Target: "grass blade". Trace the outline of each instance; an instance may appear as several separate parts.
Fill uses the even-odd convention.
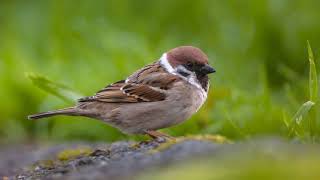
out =
[[[300,124],[304,116],[308,113],[311,108],[315,103],[311,101],[308,101],[302,105],[294,116],[293,119],[298,125]]]
[[[314,60],[314,56],[310,44],[308,40],[308,48],[309,62],[310,66],[309,75],[309,87],[310,97],[310,101],[316,102],[318,97],[318,84],[316,68]]]
[[[299,109],[293,117],[291,121],[291,123],[289,129],[289,136],[290,136],[294,133],[298,133],[296,132],[296,128],[300,125],[302,120],[305,116],[310,110],[314,105],[315,103],[311,101],[308,101],[304,103]]]
[[[31,80],[34,85],[43,90],[59,98],[68,103],[73,102],[83,96],[75,92],[70,88],[60,83],[57,83],[50,80],[44,76],[34,73],[26,73],[27,78]]]

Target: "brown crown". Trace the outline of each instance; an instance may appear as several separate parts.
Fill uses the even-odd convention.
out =
[[[190,63],[204,64],[208,64],[208,58],[206,54],[200,49],[192,46],[179,46],[181,47],[174,48],[167,52],[167,58],[172,67],[176,67],[176,66],[185,64]]]

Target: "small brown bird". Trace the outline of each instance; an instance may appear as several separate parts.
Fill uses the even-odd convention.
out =
[[[108,86],[97,92],[94,96],[86,97],[79,99],[76,106],[37,114],[28,116],[28,119],[36,119],[59,115],[82,116],[98,119],[103,121],[110,125],[119,129],[124,133],[131,134],[147,134],[154,138],[168,138],[168,135],[156,131],[156,130],[172,126],[180,123],[187,119],[199,109],[203,104],[207,97],[209,86],[209,81],[208,74],[216,72],[208,63],[208,56],[198,48],[190,46],[182,46],[173,49],[163,54],[159,60],[142,68],[134,73],[125,80],[119,81]]]

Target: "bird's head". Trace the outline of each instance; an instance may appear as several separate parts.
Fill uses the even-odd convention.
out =
[[[187,77],[193,74],[194,74],[198,77],[202,77],[215,72],[215,69],[210,66],[209,64],[207,55],[201,50],[198,48],[191,46],[181,46],[170,50],[161,57],[161,62],[169,72],[173,73],[177,73],[183,77]]]

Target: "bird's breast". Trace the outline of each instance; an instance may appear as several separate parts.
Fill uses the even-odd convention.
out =
[[[191,84],[184,82],[180,82],[172,89],[168,98],[168,101],[173,103],[173,106],[176,106],[180,107],[182,111],[187,111],[187,112],[192,114],[198,111],[205,101],[206,101],[207,97],[207,92],[205,91],[201,88],[196,87]]]

